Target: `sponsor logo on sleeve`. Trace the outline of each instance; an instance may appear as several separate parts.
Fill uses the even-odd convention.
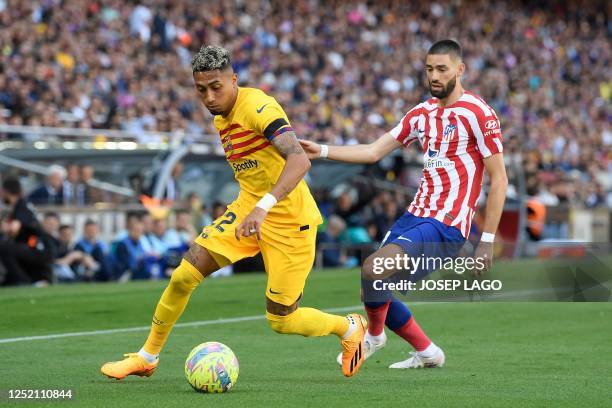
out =
[[[488,129],[484,132],[483,136],[486,137],[491,136],[497,134],[501,134],[501,131],[499,127],[498,120],[496,119],[491,119],[487,121],[486,121],[483,128]]]
[[[489,130],[496,129],[494,128],[498,127],[496,119],[490,119],[492,120],[488,120],[485,124],[485,128]]]

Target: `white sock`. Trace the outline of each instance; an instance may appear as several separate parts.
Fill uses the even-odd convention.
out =
[[[381,331],[381,334],[374,336],[376,335],[372,335],[369,331],[366,333],[366,335],[371,342],[376,343],[381,343],[384,341],[385,337],[384,329],[382,333]]]
[[[425,350],[421,351],[418,352],[419,355],[426,358],[430,358],[432,357],[439,352],[439,347],[437,346],[432,342],[431,343]]]
[[[138,351],[138,355],[144,358],[147,362],[152,363],[153,363],[158,360],[158,358],[159,354],[155,355],[149,353],[144,350],[144,348],[142,348]]]
[[[354,318],[355,317],[349,316],[345,317],[348,319],[349,323],[349,327],[346,332],[342,337],[343,341],[344,340],[350,337],[354,332],[357,328],[357,323]]]

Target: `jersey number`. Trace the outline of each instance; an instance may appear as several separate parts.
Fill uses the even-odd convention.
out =
[[[225,219],[219,221],[217,225],[213,224],[218,231],[223,232],[225,231],[222,225],[226,224],[230,225],[236,220],[236,216],[234,212],[229,212],[225,214]]]

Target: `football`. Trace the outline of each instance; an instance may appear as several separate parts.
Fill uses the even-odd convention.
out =
[[[222,393],[227,391],[236,383],[239,373],[239,363],[233,351],[227,346],[218,342],[205,342],[193,348],[189,354],[185,363],[185,376],[190,385],[198,392],[211,393]]]

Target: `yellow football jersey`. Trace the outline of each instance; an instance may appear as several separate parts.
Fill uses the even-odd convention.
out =
[[[275,136],[291,128],[286,114],[276,100],[259,89],[239,87],[237,99],[230,113],[225,117],[218,115],[214,117],[214,124],[219,133],[226,157],[240,186],[240,192],[237,201],[247,206],[253,206],[267,193],[271,191],[273,185],[277,182],[286,162],[271,142]],[[266,222],[273,224],[290,225],[319,225],[322,221],[320,213],[305,181],[301,180],[293,191],[271,209],[266,218]],[[286,123],[277,132],[270,134],[269,128],[272,123]]]

